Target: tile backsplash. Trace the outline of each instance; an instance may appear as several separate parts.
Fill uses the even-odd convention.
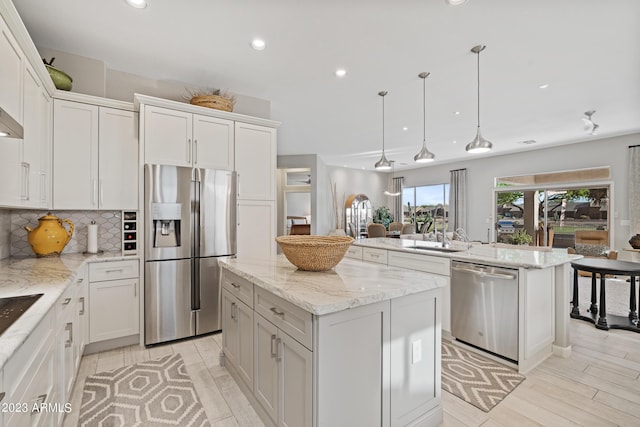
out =
[[[0,259],[3,259],[9,257],[11,253],[11,210],[4,210],[0,209]]]
[[[70,219],[74,224],[75,228],[73,236],[62,253],[80,253],[87,250],[87,237],[88,225],[93,219],[98,225],[98,249],[105,251],[121,251],[122,240],[121,211],[51,211],[51,214],[61,219]],[[12,210],[10,216],[10,256],[34,256],[33,251],[27,240],[27,232],[23,227],[27,225],[33,228],[39,226],[38,218],[48,213],[46,211],[24,210]],[[4,214],[0,212],[0,239],[4,238],[3,234],[8,227],[2,227]],[[0,256],[2,253],[2,242],[0,242]]]

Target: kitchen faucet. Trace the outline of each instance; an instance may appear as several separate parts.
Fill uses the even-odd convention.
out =
[[[447,227],[445,211],[443,204],[440,203],[435,206],[434,211],[434,231],[437,237],[437,228],[436,230],[437,220],[436,222],[437,217],[438,209],[442,209],[442,221],[443,225],[442,232],[442,248],[446,248],[450,246],[450,242],[448,238],[446,233],[447,231]]]

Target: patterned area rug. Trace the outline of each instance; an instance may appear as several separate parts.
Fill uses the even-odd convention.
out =
[[[467,351],[444,341],[442,341],[442,389],[454,395],[487,413],[520,384],[526,378],[514,370],[477,354]]]
[[[162,426],[178,426],[209,427],[210,425],[192,382],[186,371],[184,363],[180,354],[173,354],[157,359],[86,377],[78,426],[141,427]]]

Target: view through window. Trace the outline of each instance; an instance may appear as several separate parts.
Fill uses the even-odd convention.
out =
[[[414,224],[414,232],[419,233],[424,233],[436,230],[441,231],[448,228],[449,184],[441,184],[411,187],[404,187],[402,193],[403,215],[403,222],[406,224]]]

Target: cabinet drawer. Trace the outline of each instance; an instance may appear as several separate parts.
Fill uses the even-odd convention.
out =
[[[63,294],[58,300],[55,307],[56,313],[56,319],[59,324],[66,323],[75,313],[75,309],[77,302],[78,293],[79,289],[76,284],[71,284],[66,290]]]
[[[351,245],[347,250],[345,254],[345,257],[350,258],[361,260],[363,259],[363,248],[358,246]]]
[[[125,261],[116,261],[93,263],[89,264],[89,278],[91,282],[113,280],[131,278],[139,278],[139,262],[136,260],[127,260]]]
[[[365,261],[378,263],[387,265],[387,256],[388,251],[383,249],[377,249],[364,247],[363,249],[362,260]]]
[[[226,270],[223,270],[222,284],[222,288],[227,290],[232,295],[236,297],[253,309],[254,295],[254,288],[253,284],[237,275]]]
[[[255,311],[260,314],[266,319],[285,332],[312,351],[312,314],[303,310],[289,302],[282,299],[260,288],[255,288]]]
[[[421,271],[448,276],[450,276],[450,259],[445,257],[432,256],[426,255],[415,254],[403,252],[389,251],[388,261],[388,265],[398,267]]]

